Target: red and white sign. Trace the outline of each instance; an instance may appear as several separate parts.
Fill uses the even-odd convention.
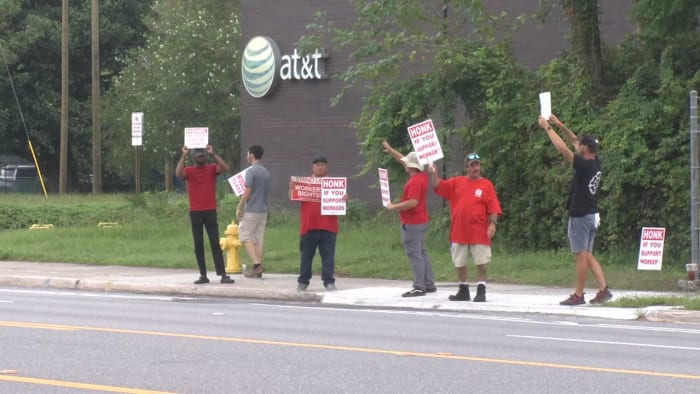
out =
[[[317,177],[304,177],[290,176],[290,199],[293,201],[306,201],[321,202],[321,178]]]
[[[665,236],[665,228],[647,227],[643,227],[642,229],[640,245],[640,250],[638,260],[638,270],[661,270],[662,267],[663,251]]]
[[[142,146],[143,126],[143,112],[133,112],[131,115],[132,144],[132,146]]]
[[[346,204],[345,197],[347,189],[347,182],[345,177],[323,177],[321,183],[321,215],[346,215]]]
[[[444,157],[443,153],[435,128],[431,119],[422,122],[408,127],[408,131],[414,150],[418,156],[419,164],[424,165],[436,161]]]
[[[208,127],[192,127],[190,128],[185,128],[184,145],[189,149],[207,148],[208,142]]]
[[[389,204],[391,200],[390,195],[390,191],[388,173],[387,169],[378,168],[378,174],[382,200],[382,204],[385,208]]]
[[[249,167],[244,170],[228,178],[228,181],[233,191],[236,196],[241,196],[245,191],[245,174]]]

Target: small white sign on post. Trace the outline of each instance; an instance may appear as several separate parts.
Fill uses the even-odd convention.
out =
[[[241,196],[245,191],[245,174],[249,167],[244,170],[228,178],[228,181],[233,191],[236,196]]]
[[[381,192],[382,204],[385,208],[389,204],[391,200],[390,195],[390,191],[388,175],[388,169],[378,168],[378,172],[380,188]]]
[[[189,128],[185,128],[184,139],[184,145],[189,149],[195,149],[206,148],[208,144],[208,127],[191,127]]]
[[[661,270],[662,267],[663,251],[665,236],[665,228],[649,227],[643,227],[642,230],[640,244],[640,250],[638,260],[638,270]]]
[[[132,112],[131,115],[131,122],[132,142],[132,146],[142,146],[143,126],[143,112]]]
[[[434,162],[444,157],[443,153],[435,128],[431,119],[422,122],[408,127],[408,131],[414,150],[418,156],[419,164],[424,165]]]
[[[541,116],[548,120],[551,116],[552,112],[551,111],[551,92],[543,92],[539,94],[540,103],[541,111],[541,113],[540,111]]]
[[[346,177],[323,177],[321,184],[321,215],[346,215],[346,202],[344,196],[346,195],[347,185]]]

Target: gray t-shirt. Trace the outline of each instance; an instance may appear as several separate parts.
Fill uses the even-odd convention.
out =
[[[251,188],[251,194],[245,206],[244,212],[257,213],[267,213],[268,211],[267,197],[270,186],[270,175],[266,168],[260,164],[254,164],[245,172],[245,186]]]

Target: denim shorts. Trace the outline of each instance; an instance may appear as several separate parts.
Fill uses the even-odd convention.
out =
[[[596,214],[590,214],[582,217],[569,217],[568,226],[568,235],[571,251],[574,254],[584,251],[592,252],[593,250],[594,241],[597,230],[596,221]]]

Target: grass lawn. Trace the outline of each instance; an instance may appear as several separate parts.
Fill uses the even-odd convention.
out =
[[[143,266],[196,269],[193,252],[186,196],[176,193],[128,195],[28,197],[24,195],[3,195],[0,224],[5,229],[0,232],[0,260],[6,260]],[[351,217],[341,218],[336,254],[338,277],[359,277],[410,280],[412,276],[410,266],[400,241],[398,220],[396,215],[383,211],[373,216],[355,220]],[[553,286],[572,288],[574,284],[573,256],[567,250],[526,252],[510,252],[496,237],[493,247],[493,260],[488,268],[491,282]],[[686,276],[682,262],[665,262],[663,271],[640,271],[636,270],[637,245],[630,245],[630,250],[598,255],[612,289],[659,291],[675,291],[678,280]],[[267,272],[298,273],[299,256],[298,211],[279,209],[271,213],[265,240],[265,261]],[[446,229],[431,228],[428,246],[438,281],[455,281],[456,277],[450,256]],[[228,194],[221,200],[219,211],[220,237],[233,217],[237,200]],[[54,230],[27,230],[32,223],[52,223]],[[119,226],[112,228],[98,228],[98,222],[118,222]],[[241,263],[251,264],[245,252],[241,249]],[[589,287],[594,287],[594,279],[589,277]],[[207,259],[211,266],[211,257],[207,248]]]

